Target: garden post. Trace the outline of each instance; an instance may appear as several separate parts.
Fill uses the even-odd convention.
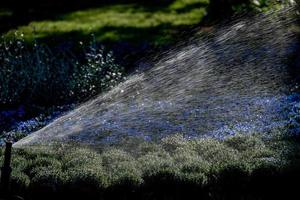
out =
[[[7,196],[5,195],[9,195],[10,189],[9,187],[10,177],[12,169],[10,165],[11,164],[11,160],[12,142],[9,140],[6,141],[6,146],[5,150],[3,166],[1,169],[1,186],[0,184],[1,190],[1,194]]]

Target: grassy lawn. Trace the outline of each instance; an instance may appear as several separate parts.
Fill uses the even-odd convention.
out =
[[[46,39],[53,38],[65,40],[65,38],[83,40],[94,33],[98,42],[114,42],[123,41],[135,43],[147,42],[156,45],[161,45],[171,43],[177,31],[188,26],[194,25],[200,22],[205,15],[209,0],[177,0],[168,5],[121,4],[109,5],[105,5],[100,7],[77,11],[57,16],[54,20],[34,21],[25,26],[21,26],[14,30],[9,31],[6,35],[14,35],[14,31],[22,32],[27,40],[38,39]]]

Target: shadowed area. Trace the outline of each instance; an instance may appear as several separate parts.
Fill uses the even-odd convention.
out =
[[[297,104],[299,97],[297,93],[291,91],[294,87],[294,78],[289,67],[288,58],[295,50],[295,36],[293,32],[293,17],[288,15],[293,13],[293,8],[286,8],[279,11],[252,17],[245,17],[228,25],[220,26],[207,37],[203,38],[195,36],[191,41],[168,51],[153,67],[144,70],[141,66],[140,72],[132,75],[124,82],[110,91],[79,107],[40,130],[23,139],[15,144],[16,147],[38,144],[47,144],[53,142],[76,142],[93,145],[98,144],[117,143],[127,137],[137,137],[146,140],[159,140],[170,134],[180,133],[189,138],[210,136],[220,138],[239,133],[247,134],[257,132],[269,133],[290,123],[290,116]]]

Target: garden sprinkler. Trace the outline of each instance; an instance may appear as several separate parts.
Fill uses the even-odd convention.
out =
[[[12,170],[11,165],[12,148],[13,142],[13,138],[10,136],[12,135],[8,135],[5,140],[6,148],[5,146],[4,160],[3,165],[1,168],[1,173],[0,192],[0,200],[4,200],[1,198],[3,198],[6,200],[24,200],[22,197],[14,195],[11,194],[10,182],[10,178]]]
[[[6,146],[5,150],[4,159],[3,165],[1,169],[1,180],[0,191],[1,196],[5,197],[5,198],[9,196],[10,192],[10,177],[12,169],[10,165],[11,163],[11,156],[13,140],[12,140],[11,136],[7,136],[6,141],[5,139]]]

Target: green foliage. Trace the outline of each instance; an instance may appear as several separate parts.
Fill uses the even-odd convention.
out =
[[[159,152],[153,152],[146,154],[138,159],[138,163],[139,163],[141,170],[142,168],[144,172],[144,176],[147,177],[155,176],[164,174],[173,174],[177,170],[173,159],[167,152],[163,151]]]
[[[66,183],[71,187],[79,188],[84,187],[94,187],[94,189],[99,189],[107,187],[108,183],[107,182],[107,177],[105,177],[104,173],[100,165],[99,167],[95,166],[96,165],[92,166],[86,165],[88,166],[84,166],[81,168],[75,167],[77,168],[70,168],[67,172],[67,178]]]
[[[16,194],[24,194],[26,190],[28,190],[30,183],[30,178],[23,172],[17,170],[13,170],[11,176],[11,186]]]
[[[120,189],[128,195],[132,192],[136,195],[147,192],[147,188],[157,192],[161,192],[160,187],[180,187],[179,191],[187,190],[196,187],[198,192],[211,192],[214,197],[218,198],[218,195],[228,195],[224,188],[233,187],[243,189],[253,181],[257,181],[263,176],[270,176],[279,172],[285,162],[277,162],[284,158],[288,159],[287,154],[280,154],[287,146],[273,148],[273,142],[278,142],[278,138],[272,141],[257,135],[241,135],[233,136],[223,141],[208,138],[204,139],[186,139],[179,134],[165,138],[160,144],[142,142],[140,147],[137,143],[134,149],[110,147],[98,151],[82,147],[75,147],[71,145],[56,145],[48,147],[40,147],[14,150],[12,165],[13,169],[13,186],[18,193],[34,192],[33,194],[40,195],[39,190],[51,194],[58,194],[62,192],[78,195],[93,194],[96,198],[110,194],[117,194]],[[262,173],[266,169],[268,174]],[[1,149],[1,158],[3,153]]]
[[[239,151],[243,157],[248,157],[252,162],[256,160],[257,159],[278,159],[278,155],[277,158],[272,158],[273,153],[270,148],[267,148],[267,146],[263,140],[259,139],[259,137],[252,135],[248,136],[242,135],[238,135],[227,139],[225,142],[226,145]]]
[[[46,188],[52,192],[56,191],[60,185],[62,185],[64,179],[64,175],[60,169],[54,166],[50,166],[52,165],[49,166],[34,168],[31,175],[32,179],[31,177],[30,187],[34,190],[38,190],[40,188]]]
[[[103,165],[103,166],[106,172],[106,173],[109,177],[110,185],[114,186],[121,186],[123,185],[127,187],[134,187],[142,182],[141,174],[141,170],[138,168],[136,160],[134,160],[132,156],[131,156],[127,153],[123,151],[115,149],[104,152],[102,155]]]
[[[21,103],[35,103],[43,105],[53,105],[73,100],[79,100],[96,94],[115,84],[121,80],[123,69],[118,65],[115,62],[111,52],[105,52],[102,47],[98,49],[92,41],[88,47],[84,54],[83,60],[78,59],[69,52],[56,52],[52,50],[47,46],[36,43],[29,45],[22,38],[23,34],[20,34],[21,39],[3,40],[0,43],[0,61],[2,64],[0,74],[0,105],[15,105]]]

